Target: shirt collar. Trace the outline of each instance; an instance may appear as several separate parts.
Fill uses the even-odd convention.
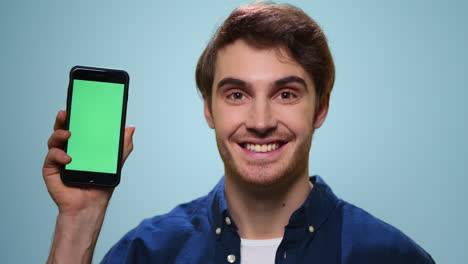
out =
[[[320,176],[316,175],[309,178],[313,186],[313,187],[307,198],[301,207],[296,210],[292,215],[286,228],[293,229],[310,230],[311,225],[314,230],[319,230],[321,226],[326,220],[336,206],[338,199],[332,191],[331,189]],[[224,186],[224,176],[210,193],[211,203],[209,214],[209,219],[213,228],[221,228],[225,225],[226,217],[230,217],[225,197]],[[234,223],[230,226],[236,228]]]
[[[227,203],[225,197],[224,187],[225,181],[223,176],[212,191],[210,192],[209,196],[211,199],[211,204],[209,212],[209,219],[213,228],[220,228],[223,226],[223,222],[228,213]]]

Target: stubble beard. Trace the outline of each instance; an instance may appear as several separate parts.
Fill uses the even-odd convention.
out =
[[[283,160],[272,163],[263,163],[248,164],[248,166],[240,166],[235,159],[224,142],[220,138],[216,137],[219,152],[224,164],[226,177],[230,177],[232,181],[238,185],[257,193],[269,193],[278,190],[283,190],[301,177],[308,173],[308,167],[309,153],[313,135],[313,131],[312,134],[305,142],[296,142],[297,146],[289,160]]]

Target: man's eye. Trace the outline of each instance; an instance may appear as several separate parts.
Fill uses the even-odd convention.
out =
[[[291,99],[296,97],[295,95],[289,92],[283,92],[280,94],[280,98],[284,100]]]
[[[244,98],[244,95],[242,93],[238,92],[233,92],[235,93],[230,94],[228,97],[233,100],[240,100]]]

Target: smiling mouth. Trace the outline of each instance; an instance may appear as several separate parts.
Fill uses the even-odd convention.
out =
[[[245,143],[239,144],[242,148],[246,149],[252,152],[259,153],[273,152],[274,151],[280,148],[288,142],[271,142],[273,143],[263,144]]]

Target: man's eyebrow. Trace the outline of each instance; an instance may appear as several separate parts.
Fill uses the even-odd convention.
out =
[[[297,76],[287,76],[289,77],[282,78],[274,82],[274,86],[277,87],[282,86],[286,84],[291,83],[293,82],[302,84],[305,88],[307,91],[307,85],[304,79]]]
[[[218,82],[217,87],[218,89],[223,86],[229,84],[242,87],[246,87],[247,85],[247,83],[245,81],[238,79],[230,77],[227,77]]]

